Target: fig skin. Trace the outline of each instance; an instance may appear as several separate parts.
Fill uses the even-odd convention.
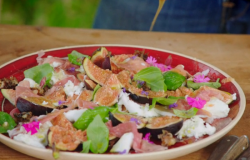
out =
[[[16,106],[22,114],[22,112],[32,112],[32,115],[39,116],[39,115],[43,115],[49,113],[54,109],[52,108],[51,108],[44,106],[33,103],[23,98],[19,97],[17,100]]]
[[[143,129],[145,126],[147,122],[147,119],[145,118],[134,115],[127,114],[117,113],[113,113],[109,112],[109,117],[112,123],[112,126],[116,126],[121,123],[129,121],[131,121],[131,118],[133,118],[137,119],[140,123],[141,124],[137,124],[137,128],[140,132],[140,130],[143,131]]]
[[[143,104],[147,104],[145,103],[152,104],[152,98],[149,98],[136,95],[137,94],[130,93],[129,96],[132,100],[138,103]]]
[[[180,130],[183,124],[183,119],[179,117],[173,117],[166,116],[162,117],[157,117],[149,118],[148,120],[148,124],[146,125],[147,131],[151,133],[152,137],[157,138],[158,138],[158,135],[162,134],[162,130],[165,130],[173,134],[174,135]]]
[[[93,81],[89,79],[85,79],[87,80],[84,80],[84,84],[85,84],[87,90],[92,90],[93,91],[97,84]]]

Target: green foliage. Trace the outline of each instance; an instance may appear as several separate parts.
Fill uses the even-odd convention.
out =
[[[49,26],[62,27],[85,28],[91,28],[95,17],[95,13],[99,4],[99,0],[60,0],[55,1],[49,0],[3,0],[2,7],[1,19],[0,24],[5,24],[34,25]]]

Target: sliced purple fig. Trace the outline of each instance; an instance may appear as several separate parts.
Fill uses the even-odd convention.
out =
[[[131,121],[135,122],[137,124],[137,128],[140,129],[144,128],[146,126],[147,120],[148,119],[139,116],[123,113],[111,113],[110,111],[109,116],[109,117],[111,121],[113,126],[116,126],[121,123]]]
[[[110,57],[105,57],[104,62],[103,60],[102,67],[103,69],[107,69],[111,70]]]
[[[147,123],[146,127],[153,137],[157,138],[159,134],[162,134],[162,130],[165,130],[173,134],[173,135],[178,132],[181,128],[183,124],[183,119],[179,117],[173,116],[172,117],[168,116],[160,116],[162,117],[157,117],[149,118],[148,121],[148,125]]]
[[[101,68],[103,67],[103,63],[108,54],[108,50],[104,47],[101,47],[99,48],[92,54],[91,61],[95,64]]]
[[[97,84],[93,81],[90,79],[85,79],[84,82],[85,85],[87,90],[94,90],[94,88],[95,88]]]
[[[84,82],[85,73],[78,73],[77,75],[77,79],[82,82]]]
[[[56,106],[53,104],[54,102],[46,98],[42,97],[29,97],[25,98],[19,97],[17,100],[16,106],[22,114],[22,112],[32,112],[33,115],[37,116],[46,114],[51,112]]]
[[[138,103],[142,104],[146,104],[147,103],[152,104],[152,98],[142,97],[138,95],[131,93],[130,92],[129,96],[132,100]]]

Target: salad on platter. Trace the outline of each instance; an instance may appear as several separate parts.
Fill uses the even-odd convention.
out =
[[[49,56],[45,57],[43,51],[38,52],[37,65],[24,71],[24,79],[18,82],[15,76],[0,79],[0,88],[3,96],[15,107],[9,114],[4,111],[0,112],[0,132],[8,136],[12,139],[35,147],[52,149],[54,158],[58,158],[60,151],[71,151],[95,154],[129,154],[162,151],[178,147],[198,141],[216,133],[229,124],[237,114],[238,110],[230,108],[230,104],[236,99],[236,93],[229,93],[221,89],[221,83],[231,82],[230,77],[222,80],[209,77],[209,69],[193,74],[189,73],[182,64],[173,66],[171,55],[163,63],[159,63],[156,58],[147,53],[139,51],[129,54],[114,55],[104,47],[100,47],[90,56],[73,50],[67,57],[62,58]]]

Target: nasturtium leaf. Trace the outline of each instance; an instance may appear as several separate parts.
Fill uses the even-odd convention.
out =
[[[148,67],[143,69],[133,76],[134,80],[145,81],[147,86],[153,91],[166,91],[167,87],[164,82],[164,79],[162,73],[160,69],[156,67]]]
[[[152,100],[152,105],[150,105],[150,109],[154,108],[156,103],[159,103],[166,106],[176,103],[178,99],[183,99],[186,97],[173,97],[171,96],[167,98],[162,97],[154,98]]]
[[[92,121],[96,115],[100,115],[103,121],[103,122],[107,122],[107,118],[109,115],[110,108],[109,107],[99,106],[101,107],[96,107],[93,109],[89,109],[84,112],[81,116],[73,125],[74,127],[78,129],[85,130]]]
[[[169,72],[165,72],[163,75],[164,79],[164,83],[169,87],[166,89],[171,90],[176,90],[178,88],[185,82],[186,78],[186,77],[178,73],[171,71],[167,71]]]
[[[208,86],[213,88],[217,88],[216,89],[220,87],[221,87],[221,85],[219,81],[219,77],[216,82],[210,82],[196,83],[192,81],[189,80],[187,81],[187,85],[189,88],[198,89],[202,86]]]
[[[46,64],[39,65],[31,68],[24,71],[25,78],[29,78],[33,79],[36,83],[40,84],[41,80],[45,77],[46,77],[46,83],[44,83],[48,86],[50,86],[50,81],[52,76],[53,68],[49,63],[44,63]]]
[[[91,141],[90,148],[91,152],[96,153],[103,153],[107,150],[109,143],[109,130],[105,124],[104,124],[100,115],[96,115],[94,119],[89,125],[87,129],[87,139]]]
[[[88,141],[83,142],[82,147],[83,148],[81,152],[82,153],[89,153],[90,145],[91,144],[91,140],[86,140]]]
[[[82,59],[85,58],[89,58],[90,60],[90,56],[82,54],[74,50],[69,54],[68,53],[68,58],[71,63],[73,64],[80,65],[78,66],[82,65]]]
[[[7,130],[11,130],[16,126],[16,122],[14,120],[8,113],[4,112],[0,112],[0,133],[7,133]]]
[[[198,109],[194,107],[190,108],[192,109],[186,110],[180,110],[172,108],[175,115],[182,118],[190,118],[194,116],[195,116],[198,111]]]

